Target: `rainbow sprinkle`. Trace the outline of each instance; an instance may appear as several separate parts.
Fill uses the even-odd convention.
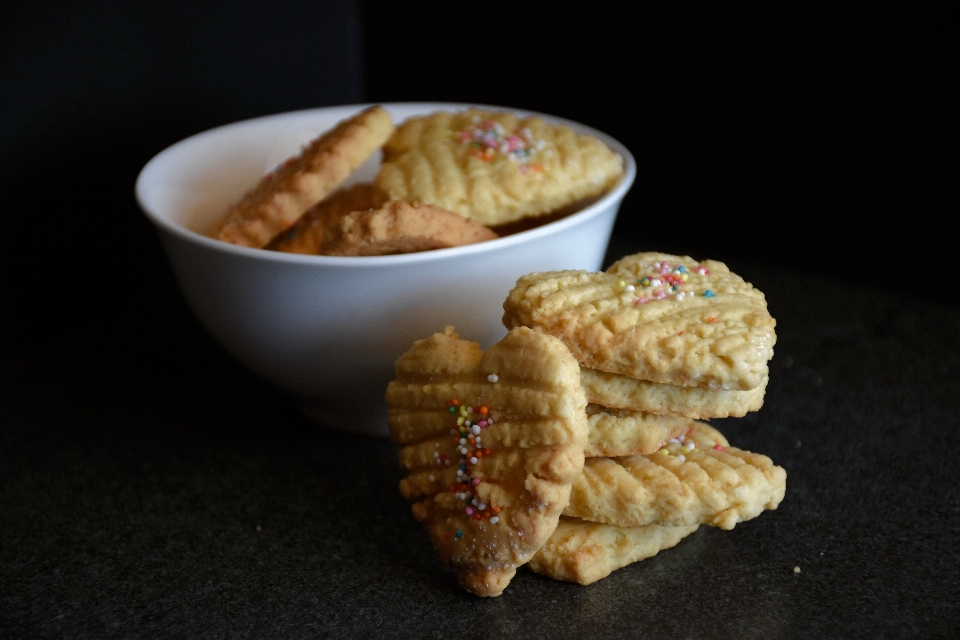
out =
[[[691,426],[685,434],[675,438],[669,439],[665,445],[657,451],[657,455],[668,456],[675,455],[680,462],[685,462],[686,458],[685,454],[692,452],[697,449],[699,445],[693,437],[694,430]],[[719,442],[711,446],[714,450],[721,451],[725,448]]]
[[[464,503],[464,513],[475,520],[489,519],[492,524],[498,524],[501,508],[483,502],[475,493],[475,487],[481,483],[482,479],[474,473],[473,466],[492,453],[492,450],[483,446],[482,439],[483,430],[493,425],[495,421],[488,407],[482,406],[474,408],[465,406],[457,398],[448,402],[448,411],[456,416],[456,426],[450,432],[457,450],[461,455],[457,471],[457,481],[449,486],[449,491]],[[450,466],[450,460],[438,452],[434,452],[435,464]]]
[[[684,265],[671,266],[667,261],[653,263],[649,274],[643,276],[631,284],[623,280],[617,281],[617,287],[628,293],[640,292],[633,300],[631,304],[638,305],[659,300],[671,299],[680,300],[697,295],[692,291],[688,282],[691,272],[701,276],[709,275],[709,270],[701,266],[690,269]],[[715,293],[708,289],[702,295],[709,298],[715,297]]]
[[[533,156],[546,145],[543,140],[536,140],[529,128],[519,128],[509,133],[500,123],[490,119],[481,121],[477,118],[471,127],[458,132],[451,132],[451,138],[468,147],[472,155],[485,162],[490,162],[500,155],[519,164],[519,171],[523,174],[530,172],[543,172],[543,165],[533,162]]]
[[[678,458],[681,463],[686,461],[685,454],[692,452],[698,447],[697,442],[692,438],[693,430],[691,427],[686,433],[676,438],[672,438],[657,452],[661,455],[667,456],[674,455]]]

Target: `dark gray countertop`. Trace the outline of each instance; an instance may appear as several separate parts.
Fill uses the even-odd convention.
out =
[[[389,441],[329,431],[302,418],[289,399],[244,371],[217,348],[190,316],[170,284],[1,365],[0,378],[0,637],[597,637],[744,638],[949,637],[960,630],[960,494],[953,472],[960,464],[960,311],[952,300],[944,304],[758,265],[730,265],[766,293],[779,335],[764,408],[743,419],[713,421],[738,446],[767,454],[788,470],[787,496],[780,507],[728,532],[704,527],[680,545],[587,587],[555,582],[522,569],[502,597],[482,600],[457,589],[454,571],[443,566],[397,490],[396,448]]]

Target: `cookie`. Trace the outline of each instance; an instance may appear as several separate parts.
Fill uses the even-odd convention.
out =
[[[679,416],[661,416],[628,409],[617,409],[594,404],[587,404],[588,428],[588,443],[585,453],[586,457],[642,455],[653,453],[663,447],[669,439],[685,434],[691,427],[692,421]]]
[[[209,235],[222,241],[244,246],[261,248],[294,222],[311,207],[331,193],[361,164],[389,138],[394,128],[390,116],[382,107],[373,106],[340,123],[333,129],[307,144],[300,154],[287,160],[273,172],[269,173],[237,202],[230,207],[222,219],[210,230]]]
[[[345,215],[352,212],[380,207],[385,201],[383,194],[374,185],[363,183],[339,190],[307,210],[290,228],[283,231],[263,248],[270,250],[311,255],[319,254],[325,231]]]
[[[623,159],[598,139],[561,125],[550,125],[537,117],[519,118],[509,113],[467,109],[458,113],[443,112],[412,118],[402,123],[384,147],[383,162],[374,182],[392,199],[425,202],[477,220],[487,226],[503,225],[526,217],[545,215],[576,202],[596,196],[612,188],[623,176]]]
[[[695,419],[706,419],[744,416],[747,412],[759,410],[763,405],[768,379],[764,378],[756,388],[747,391],[710,389],[702,387],[688,387],[650,382],[615,374],[581,368],[581,382],[589,402],[613,408],[626,408],[658,415],[672,415]]]
[[[401,446],[399,460],[408,475],[400,483],[401,494],[414,501],[412,514],[424,525],[442,560],[458,569],[460,586],[480,596],[499,596],[514,575],[550,537],[569,498],[571,483],[581,474],[587,437],[586,401],[579,383],[579,370],[575,359],[558,339],[523,328],[514,329],[484,352],[477,343],[459,339],[450,326],[443,332],[417,342],[396,361],[396,378],[387,388],[388,422],[392,438]]]
[[[622,259],[605,272],[563,271],[536,273],[521,277],[505,301],[503,322],[507,328],[525,326],[562,338],[583,367],[648,381],[672,385],[746,391],[758,388],[766,379],[775,341],[775,321],[769,314],[763,294],[728,270],[723,263],[712,261],[696,262],[692,258],[645,252]]]
[[[699,526],[671,527],[655,525],[628,527],[591,522],[563,516],[554,533],[535,555],[528,565],[534,572],[554,579],[588,585],[607,576],[615,570],[655,555],[660,551],[676,546],[681,540],[697,530]]]
[[[787,473],[767,457],[725,445],[721,435],[709,426],[699,423],[696,430],[683,443],[673,442],[654,454],[619,458],[587,458],[582,475],[575,482],[569,503],[563,514],[591,521],[628,526],[657,524],[668,526],[689,526],[702,523],[730,530],[738,523],[756,517],[765,509],[775,509],[784,497]],[[692,449],[689,440],[697,444]]]
[[[320,248],[320,254],[334,256],[366,256],[410,253],[459,246],[498,238],[497,234],[476,221],[434,206],[400,201],[389,201],[379,208],[353,212],[343,216],[328,228]]]

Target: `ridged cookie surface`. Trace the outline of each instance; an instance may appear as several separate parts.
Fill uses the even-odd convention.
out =
[[[768,379],[764,378],[759,386],[747,391],[733,390],[719,390],[700,387],[688,387],[644,381],[621,375],[581,368],[581,382],[589,402],[615,408],[631,409],[652,414],[681,416],[694,419],[706,419],[744,416],[747,412],[759,410],[763,405]]]
[[[613,187],[623,175],[623,159],[602,142],[591,136],[576,133],[567,127],[550,125],[538,117],[518,118],[511,113],[469,110],[455,113],[441,112],[410,119],[401,124],[384,148],[384,161],[374,182],[393,199],[422,202],[438,206],[477,220],[489,226],[509,223],[526,217],[546,214],[578,201],[596,196]]]
[[[458,569],[460,586],[478,595],[497,596],[508,585],[518,566],[525,564],[552,534],[569,499],[571,484],[582,471],[587,436],[586,403],[579,381],[578,365],[568,350],[558,339],[523,328],[510,331],[505,338],[483,352],[477,343],[459,339],[449,326],[444,332],[418,342],[396,362],[396,380],[389,385],[386,396],[391,437],[401,446],[400,463],[409,475],[399,483],[402,495],[416,501],[411,511],[426,528],[442,560]]]
[[[371,184],[357,184],[333,193],[309,209],[288,229],[277,235],[265,248],[271,250],[310,255],[318,255],[327,229],[348,213],[379,207],[385,202],[385,198],[380,190]]]
[[[611,408],[595,404],[587,404],[587,414],[589,431],[587,448],[585,453],[587,457],[643,455],[655,452],[665,445],[669,439],[685,434],[692,426],[692,421],[680,416],[663,416],[626,409]]]
[[[628,527],[590,522],[565,516],[560,521],[554,533],[528,564],[534,572],[556,579],[587,585],[607,576],[615,570],[655,555],[662,550],[671,548],[698,529],[697,525],[682,527],[668,527],[656,525]]]
[[[387,202],[378,208],[348,213],[328,227],[319,251],[322,255],[337,256],[365,256],[409,253],[460,246],[498,238],[497,234],[477,221],[435,206],[394,200]]]
[[[719,448],[711,448],[709,431],[716,431],[704,424],[682,443],[671,443],[656,454],[618,458],[588,458],[571,494],[570,503],[563,514],[591,521],[628,526],[650,525],[683,526],[706,524],[730,530],[738,523],[756,517],[765,509],[775,509],[783,499],[786,482],[786,470],[773,464],[768,457],[727,446],[719,438],[715,443]],[[688,438],[697,444],[692,450],[687,443]]]
[[[658,383],[726,390],[752,390],[765,381],[776,338],[774,320],[769,314],[764,296],[718,261],[695,262],[692,258],[655,253],[631,255],[614,264],[606,273],[563,271],[528,274],[520,278],[505,300],[503,322],[507,328],[525,326],[562,338],[584,367]]]
[[[310,208],[336,189],[349,175],[389,138],[394,128],[389,114],[382,107],[373,106],[340,123],[333,129],[307,144],[300,154],[290,158],[274,171],[265,176],[237,202],[230,207],[223,218],[211,230],[209,235],[222,241],[244,246],[261,248],[294,222]]]

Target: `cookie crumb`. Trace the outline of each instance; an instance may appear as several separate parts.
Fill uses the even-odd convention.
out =
[[[802,572],[799,566],[795,566],[793,569],[793,573],[797,574]]]
[[[259,525],[256,526],[256,531],[259,532],[261,531],[261,526]]]

